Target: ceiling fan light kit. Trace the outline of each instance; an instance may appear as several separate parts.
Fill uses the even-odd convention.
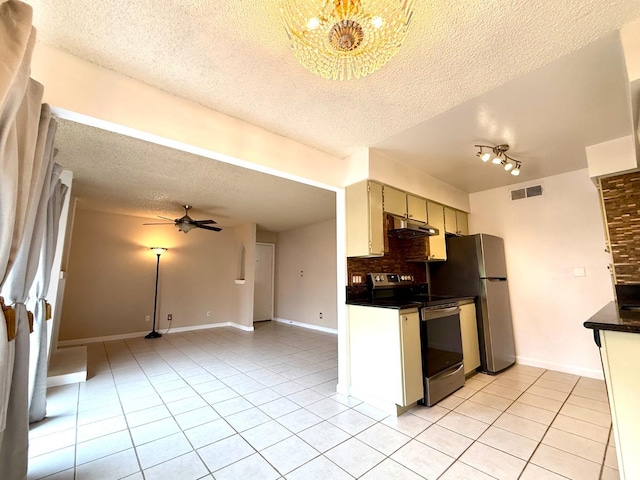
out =
[[[186,234],[194,228],[199,228],[218,232],[222,230],[222,228],[212,226],[212,224],[216,224],[217,222],[211,219],[203,220],[195,220],[190,217],[188,213],[192,206],[188,205],[183,205],[185,213],[182,217],[175,219],[159,216],[159,218],[173,222],[174,223],[168,223],[164,222],[160,223],[147,223],[142,225],[168,225],[173,224],[182,232]]]
[[[299,62],[312,73],[328,79],[343,80],[362,77],[370,74],[382,67],[398,52],[405,39],[413,13],[414,0],[280,0],[280,9],[286,31],[294,54]]]
[[[475,147],[479,149],[476,156],[480,158],[482,162],[487,163],[490,159],[492,164],[498,165],[502,165],[505,171],[510,173],[514,176],[519,176],[522,163],[507,155],[506,153],[509,149],[509,144],[502,144],[495,146],[482,145],[476,144]]]

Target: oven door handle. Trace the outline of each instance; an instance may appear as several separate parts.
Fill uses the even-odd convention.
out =
[[[445,308],[439,309],[423,309],[421,313],[422,313],[421,318],[422,321],[427,321],[449,316],[460,314],[460,310],[459,306],[454,306],[452,307]]]
[[[460,365],[457,364],[435,375],[434,375],[433,379],[441,379],[449,377],[456,374],[464,367],[463,363],[458,364]]]

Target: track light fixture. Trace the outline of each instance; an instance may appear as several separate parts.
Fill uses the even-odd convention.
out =
[[[504,170],[517,177],[520,174],[521,162],[510,157],[506,153],[509,149],[509,145],[505,144],[495,146],[481,145],[475,145],[475,147],[480,148],[476,155],[485,163],[491,160],[491,164],[502,165]]]

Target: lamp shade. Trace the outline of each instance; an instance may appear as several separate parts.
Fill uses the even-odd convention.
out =
[[[150,247],[150,251],[151,250],[158,256],[164,253],[167,249],[162,247]]]

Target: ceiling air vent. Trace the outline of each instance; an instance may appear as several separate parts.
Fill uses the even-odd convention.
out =
[[[531,197],[540,196],[543,194],[543,190],[542,185],[537,185],[528,187],[514,190],[510,191],[511,200],[517,200]]]

